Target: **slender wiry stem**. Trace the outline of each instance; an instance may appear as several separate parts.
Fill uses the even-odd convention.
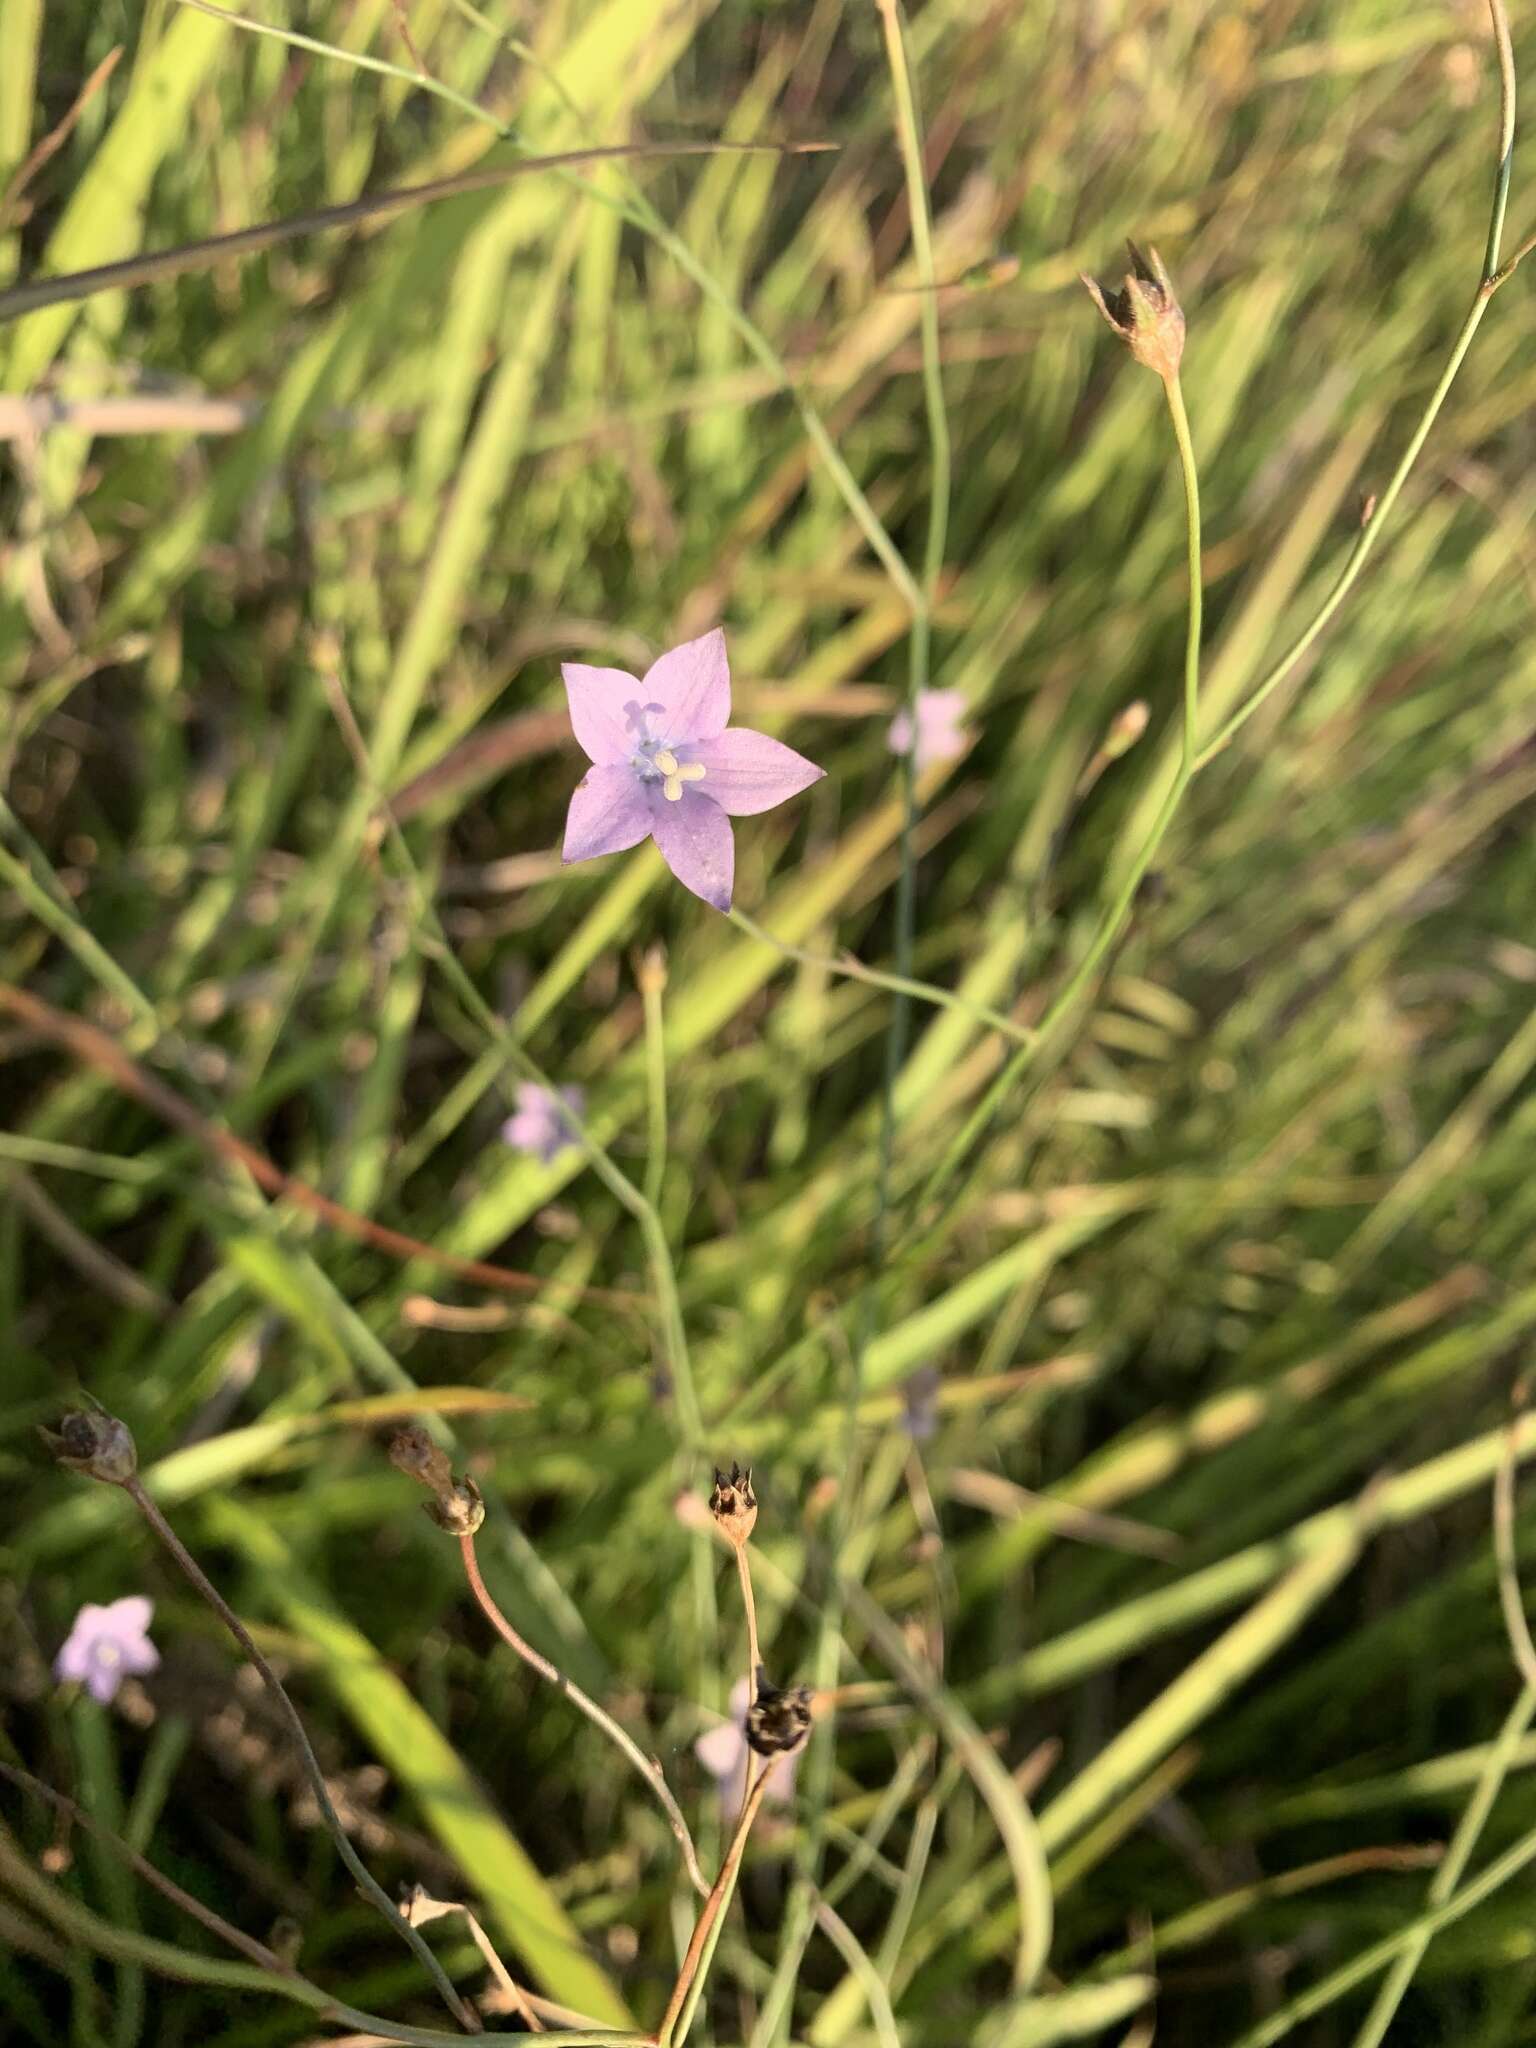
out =
[[[835,956],[817,954],[779,938],[735,906],[728,913],[732,921],[749,936],[774,948],[788,959],[971,1016],[1022,1046],[1032,1045],[1037,1033],[989,1006],[979,1004],[936,985],[906,976],[873,969],[846,953]]]
[[[765,1795],[770,1772],[764,1764],[747,1793],[739,1822],[718,1876],[699,1915],[656,2039],[657,2048],[679,2048],[691,2024],[723,1921],[723,1914],[733,1894],[747,1838]]]
[[[747,1544],[734,1544],[736,1561],[744,1605],[748,1637],[748,1700],[750,1704],[760,1658],[755,1602]]]
[[[1036,1056],[1054,1026],[1073,1005],[1123,930],[1142,882],[1193,779],[1238,733],[1321,634],[1359,577],[1440,412],[1492,297],[1536,243],[1536,234],[1501,268],[1497,266],[1511,175],[1517,88],[1505,0],[1490,0],[1500,80],[1500,131],[1489,231],[1479,286],[1444,367],[1398,465],[1362,528],[1339,575],[1316,614],[1234,714],[1195,752],[1191,746],[1192,722],[1197,706],[1197,670],[1190,666],[1198,645],[1199,567],[1199,514],[1194,465],[1177,381],[1165,385],[1185,479],[1191,577],[1191,625],[1186,656],[1183,737],[1180,764],[1140,850],[1133,859],[1082,960],[1041,1021],[1034,1044],[1013,1054],[946,1151],[923,1191],[930,1201],[947,1185],[983,1129]]]
[[[663,1002],[666,983],[665,955],[658,948],[641,961],[637,974],[644,1012],[648,1118],[647,1156],[642,1192],[647,1203],[655,1210],[659,1203],[665,1180],[668,1146],[668,1091]]]
[[[1046,1010],[1030,1042],[1011,1057],[948,1148],[924,1191],[930,1200],[943,1189],[1009,1092],[1062,1022],[1070,1016],[1125,927],[1142,884],[1158,852],[1199,763],[1196,746],[1203,611],[1201,515],[1197,468],[1178,374],[1164,379],[1164,389],[1183,478],[1188,572],[1188,601],[1181,717],[1181,753],[1178,767],[1146,838],[1127,867],[1114,896],[1083,955]]]
[[[237,1615],[213,1585],[134,1474],[122,1484],[144,1520],[204,1601],[211,1607],[261,1676],[290,1730],[323,1817],[345,1864],[360,1888],[423,1963],[458,2023],[469,2033],[481,2032],[479,2021],[454,1988],[424,1937],[401,1916],[391,1899],[366,1868],[346,1834],[330,1796],[324,1774],[295,1706],[269,1663]]]
[[[482,1612],[493,1628],[524,1662],[553,1685],[619,1748],[658,1799],[679,1844],[690,1879],[703,1897],[711,1890],[699,1864],[690,1831],[656,1758],[647,1757],[623,1727],[575,1683],[524,1639],[508,1621],[486,1587],[478,1565],[473,1533],[464,1533],[459,1539],[466,1577]]]
[[[366,744],[351,708],[337,663],[321,648],[323,679],[329,704],[363,782],[379,806],[391,846],[412,892],[414,913],[431,942],[434,957],[471,1016],[501,1052],[509,1069],[548,1090],[553,1084],[532,1059],[508,1024],[490,1007],[459,960],[443,928],[418,865],[392,807],[374,775]],[[567,1105],[562,1117],[599,1178],[638,1224],[646,1248],[685,1450],[695,1451],[703,1439],[703,1424],[693,1377],[674,1260],[659,1212],[590,1132],[580,1115]]]
[[[1181,759],[1186,776],[1193,773],[1196,747],[1203,609],[1203,585],[1198,470],[1179,378],[1176,373],[1165,381],[1165,394],[1178,452],[1185,495],[1188,584],[1188,604],[1185,657]]]

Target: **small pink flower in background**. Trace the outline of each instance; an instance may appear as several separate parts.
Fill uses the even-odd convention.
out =
[[[153,1602],[145,1596],[127,1596],[105,1606],[87,1603],[80,1608],[70,1634],[55,1658],[54,1675],[61,1681],[83,1683],[97,1701],[104,1705],[115,1697],[124,1676],[145,1674],[157,1668],[160,1656],[146,1635],[153,1613]]]
[[[717,629],[660,656],[640,681],[622,670],[569,663],[562,666],[574,734],[593,764],[571,798],[562,855],[567,864],[627,849],[652,836],[671,871],[688,889],[722,912],[731,907],[735,850],[729,818],[764,812],[805,789],[826,772],[792,749],[752,729],[726,730],[732,704],[724,633]]]
[[[520,1083],[516,1091],[517,1107],[515,1113],[502,1125],[501,1137],[510,1146],[531,1154],[547,1165],[566,1147],[575,1141],[569,1112],[580,1118],[585,1104],[584,1090],[571,1085],[554,1092],[534,1083]]]
[[[745,1737],[745,1720],[750,1697],[749,1682],[743,1677],[733,1688],[729,1703],[730,1717],[698,1738],[694,1745],[695,1754],[706,1772],[716,1780],[722,1802],[723,1818],[727,1826],[739,1817],[746,1797],[747,1765],[751,1754]],[[800,1751],[775,1760],[769,1767],[766,1798],[784,1806],[793,1801]]]
[[[892,721],[886,738],[890,751],[898,755],[913,752],[915,766],[919,771],[933,764],[954,758],[965,750],[969,736],[962,723],[967,708],[965,694],[958,690],[930,689],[919,693],[916,705],[916,741],[914,749],[913,719],[904,708]]]

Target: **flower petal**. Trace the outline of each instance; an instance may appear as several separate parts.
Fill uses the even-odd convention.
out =
[[[601,765],[592,767],[573,793],[568,812],[562,855],[566,864],[629,849],[652,832],[652,814],[646,800],[646,788],[627,764],[623,765]]]
[[[794,1798],[800,1753],[776,1759],[769,1767],[766,1776],[765,1797],[776,1804],[790,1805]]]
[[[572,727],[579,744],[595,764],[604,765],[629,759],[636,742],[635,730],[624,708],[642,700],[639,681],[626,671],[566,662],[562,669]]]
[[[751,729],[733,729],[691,747],[691,756],[707,770],[700,791],[710,797],[730,816],[755,815],[775,806],[822,778],[826,772],[790,747]]]
[[[688,786],[677,801],[667,800],[659,784],[648,785],[651,829],[657,845],[673,874],[691,891],[722,912],[730,908],[733,886],[734,848],[730,822],[719,805]]]
[[[664,713],[655,721],[662,735],[674,746],[722,734],[729,718],[731,705],[729,668],[723,631],[718,629],[660,655],[642,680],[643,701],[661,704]]]
[[[93,1661],[85,1676],[85,1683],[92,1696],[99,1704],[106,1705],[110,1703],[118,1691],[123,1673],[120,1665],[97,1661]]]
[[[746,1749],[744,1735],[734,1722],[723,1722],[698,1737],[694,1745],[695,1754],[702,1767],[713,1779],[726,1780],[739,1769]]]
[[[120,1642],[126,1635],[142,1636],[150,1626],[154,1609],[154,1602],[146,1596],[134,1595],[121,1598],[109,1604],[103,1611],[105,1624]]]
[[[146,1636],[138,1636],[119,1644],[120,1668],[125,1673],[141,1675],[154,1671],[160,1664],[160,1654]]]
[[[53,1668],[54,1676],[61,1681],[81,1682],[85,1679],[91,1660],[91,1639],[82,1632],[78,1625],[57,1652]]]

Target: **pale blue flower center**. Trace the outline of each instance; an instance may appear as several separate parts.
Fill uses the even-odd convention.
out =
[[[673,803],[681,799],[685,784],[702,780],[707,772],[701,762],[680,760],[677,749],[681,742],[670,742],[666,736],[656,731],[654,722],[665,717],[665,707],[656,703],[642,704],[633,700],[624,707],[626,723],[635,736],[635,748],[630,758],[630,766],[643,783],[661,783],[664,797]]]

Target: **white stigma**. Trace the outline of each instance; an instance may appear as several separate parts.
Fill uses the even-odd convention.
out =
[[[681,800],[684,784],[701,780],[705,777],[705,766],[700,763],[680,764],[671,750],[660,750],[654,756],[655,765],[664,778],[663,793],[666,799],[673,802]]]

